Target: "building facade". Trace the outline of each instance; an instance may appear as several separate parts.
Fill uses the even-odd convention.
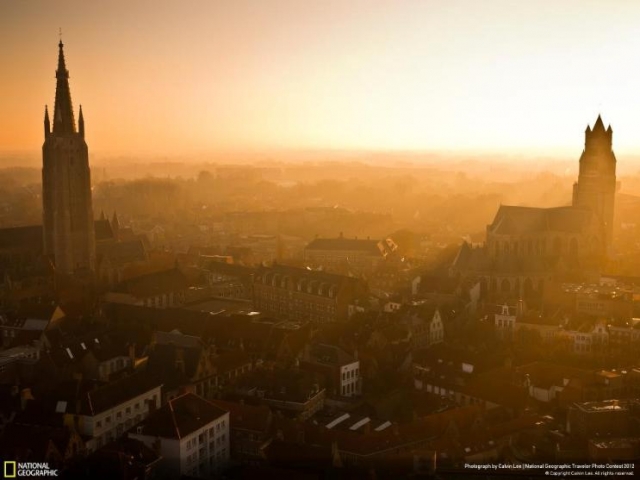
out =
[[[347,319],[359,299],[369,292],[366,283],[356,278],[281,265],[260,268],[254,277],[253,288],[254,305],[255,309],[280,319],[302,321],[310,321],[316,323],[330,323]]]

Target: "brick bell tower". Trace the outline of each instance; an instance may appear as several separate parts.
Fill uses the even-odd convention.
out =
[[[44,252],[54,261],[56,273],[76,277],[92,276],[95,269],[96,255],[93,211],[88,149],[85,139],[85,127],[82,109],[80,106],[77,131],[72,104],[69,83],[69,73],[66,67],[62,41],[60,41],[58,63],[56,74],[57,80],[52,129],[48,110],[45,106],[42,179],[43,185],[43,222]]]
[[[578,180],[573,187],[573,206],[590,208],[598,217],[602,223],[604,232],[602,242],[605,251],[609,251],[612,242],[613,228],[614,205],[616,188],[616,158],[612,148],[612,130],[610,125],[606,130],[600,115],[598,117],[592,130],[588,125],[585,134],[585,147],[579,160],[579,175]]]

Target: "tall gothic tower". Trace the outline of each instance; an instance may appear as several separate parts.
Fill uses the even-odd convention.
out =
[[[611,246],[613,227],[614,203],[616,187],[616,158],[612,149],[612,130],[610,125],[606,130],[602,120],[599,115],[592,130],[588,125],[585,134],[585,147],[579,161],[579,177],[573,188],[573,205],[577,207],[588,207],[600,218],[604,228],[604,246],[607,250]]]
[[[95,270],[95,241],[88,148],[84,138],[84,117],[80,106],[77,131],[73,110],[69,85],[69,74],[66,68],[62,42],[60,40],[58,64],[56,75],[57,81],[52,130],[47,107],[45,109],[42,180],[43,180],[43,212],[44,252],[53,258],[56,272],[69,275],[88,273]]]

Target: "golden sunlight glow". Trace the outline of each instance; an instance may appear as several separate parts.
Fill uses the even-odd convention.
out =
[[[535,152],[539,151],[576,153],[581,147],[583,129],[600,114],[614,127],[616,152],[640,151],[640,112],[638,108],[640,71],[639,2],[562,1],[558,2],[377,0],[303,2],[296,0],[265,0],[222,2],[126,1],[95,2],[34,0],[0,3],[4,46],[0,51],[3,99],[0,105],[0,150],[37,150],[41,143],[41,121],[45,104],[53,104],[58,26],[62,27],[74,105],[82,104],[87,124],[87,138],[93,152],[203,152],[224,149],[316,148]]]

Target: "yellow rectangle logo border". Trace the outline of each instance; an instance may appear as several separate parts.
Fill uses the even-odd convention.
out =
[[[5,461],[4,464],[4,478],[16,478],[17,470],[17,462],[15,461]],[[11,475],[9,472],[9,468],[7,467],[12,467],[12,471]]]

